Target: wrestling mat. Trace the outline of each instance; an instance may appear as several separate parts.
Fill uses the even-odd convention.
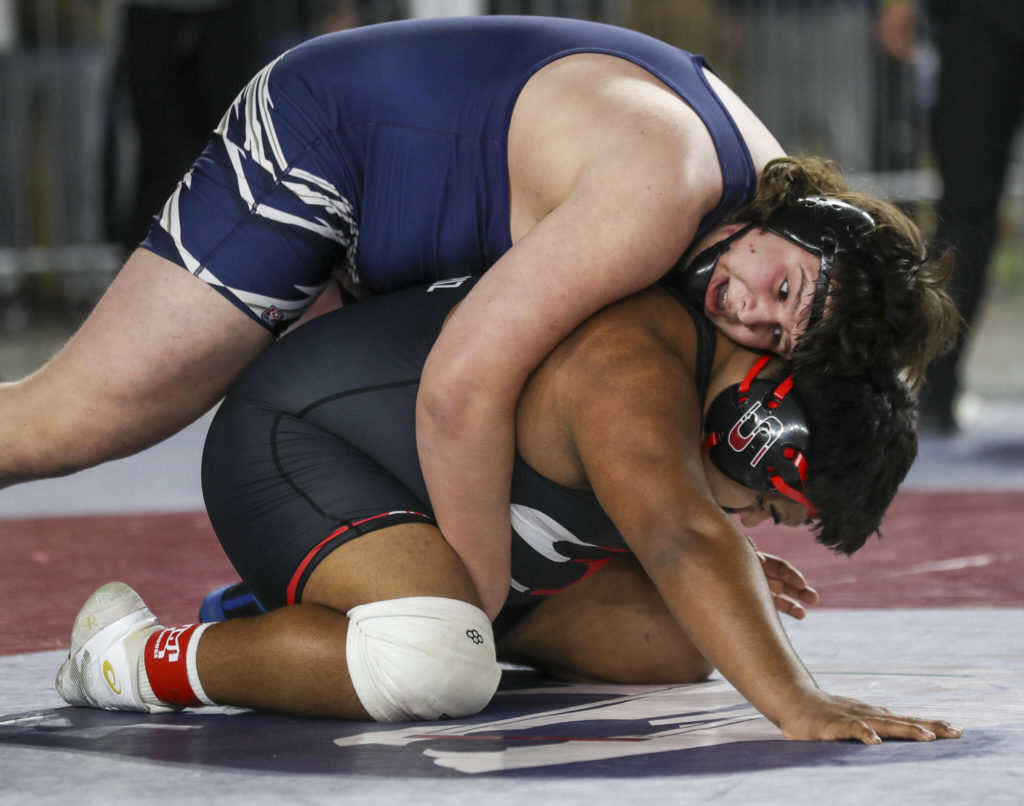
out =
[[[473,718],[443,722],[384,725],[293,719],[225,708],[150,717],[65,707],[52,688],[74,614],[93,588],[114,578],[133,584],[167,624],[191,621],[203,593],[234,578],[201,511],[192,480],[203,423],[144,455],[67,479],[19,487],[0,496],[0,582],[5,595],[0,624],[0,803],[183,802],[422,804],[462,802],[560,804],[665,803],[834,804],[955,802],[1021,804],[1024,735],[1024,433],[1009,433],[989,418],[998,435],[981,432],[922,444],[922,458],[883,525],[883,535],[851,559],[835,557],[795,530],[757,529],[757,544],[794,562],[820,591],[823,602],[802,622],[783,619],[794,643],[822,688],[908,712],[949,719],[965,728],[963,739],[925,744],[890,741],[880,746],[787,742],[721,678],[693,686],[602,686],[561,684],[510,666],[491,706]]]

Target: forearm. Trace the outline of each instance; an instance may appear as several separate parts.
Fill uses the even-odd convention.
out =
[[[41,477],[43,467],[53,463],[40,457],[36,447],[45,431],[45,417],[31,402],[26,392],[24,382],[0,384],[0,419],[4,424],[0,431],[0,488]]]
[[[90,405],[81,412],[69,386],[48,391],[40,388],[46,384],[29,380],[0,385],[0,415],[5,425],[0,431],[0,487],[36,479],[69,474],[101,461],[114,450],[113,439],[104,444],[99,434],[90,433],[90,423],[96,421],[95,413]]]
[[[738,534],[719,534],[714,538],[698,535],[681,544],[678,551],[669,551],[648,570],[678,622],[702,652],[727,680],[765,716],[778,725],[818,688],[794,651],[780,623],[759,561],[748,543]]]
[[[417,412],[417,440],[421,466],[433,509],[441,532],[465,565],[478,591],[484,611],[493,619],[504,603],[509,584],[511,533],[509,515],[509,498],[514,450],[514,437],[510,416],[507,423],[467,407],[456,424],[437,415],[437,411],[421,405]]]

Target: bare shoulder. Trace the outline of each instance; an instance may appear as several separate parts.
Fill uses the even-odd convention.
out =
[[[691,319],[682,306],[664,288],[654,286],[610,305],[594,314],[551,354],[566,362],[571,360],[599,364],[606,360],[628,360],[634,363],[643,363],[653,354],[663,351],[692,370],[696,349],[696,331]]]
[[[598,176],[611,193],[638,185],[658,189],[674,216],[696,223],[719,199],[722,181],[712,139],[700,118],[681,98],[647,71],[623,59],[599,54],[580,54],[560,59],[543,68],[527,82],[516,105],[509,132],[509,168],[513,221],[513,240],[558,205],[588,177]],[[521,217],[517,227],[517,209]]]
[[[590,436],[612,445],[625,427],[625,441],[639,437],[638,422],[663,422],[665,418],[686,417],[685,407],[693,382],[697,335],[691,319],[674,299],[662,289],[652,288],[628,297],[595,313],[556,347],[532,375],[521,396],[517,413],[517,444],[522,457],[539,472],[562,485],[583,489],[590,488],[590,468],[586,468],[581,449]]]
[[[580,474],[634,551],[691,527],[695,513],[706,513],[713,504],[706,483],[700,454],[701,404],[695,377],[696,334],[692,321],[678,303],[663,291],[654,290],[623,301],[587,322],[566,362],[565,417],[569,448],[577,460]]]
[[[658,416],[673,411],[682,391],[693,387],[698,339],[693,322],[678,302],[662,289],[656,287],[633,295],[600,311],[585,322],[551,354],[550,359],[558,377],[560,395],[568,410],[587,420],[588,427],[597,427],[600,421],[608,425],[628,411],[636,415]]]

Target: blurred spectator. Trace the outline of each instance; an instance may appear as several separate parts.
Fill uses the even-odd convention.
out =
[[[1007,173],[1013,139],[1024,105],[1024,4],[1017,0],[933,0],[927,5],[937,30],[940,65],[937,96],[932,121],[932,146],[944,187],[939,205],[938,240],[953,247],[959,255],[951,289],[967,326],[953,352],[931,366],[922,396],[922,429],[948,433],[957,431],[955,408],[961,384],[964,350],[984,292],[987,270],[997,233],[997,212]],[[913,54],[916,9],[912,0],[887,0],[880,19],[880,40],[893,57],[908,58]]]
[[[108,162],[115,176],[123,166],[134,178],[129,189],[122,189],[114,185],[108,190],[112,235],[129,252],[142,240],[152,219],[208,140],[214,128],[240,90],[261,67],[279,53],[314,35],[405,16],[405,0],[296,0],[286,3],[263,0],[121,0],[123,9],[120,80],[136,135],[137,155],[127,154],[114,122]]]
[[[676,0],[627,0],[622,21],[624,26],[655,37],[675,46],[704,56],[717,75],[730,84],[740,84],[733,62],[735,48],[730,36],[735,19],[733,14],[719,12],[719,0],[690,0],[682,4]]]
[[[743,70],[736,90],[769,127],[788,152],[827,155],[848,172],[870,171],[873,163],[873,118],[874,112],[875,0],[728,0],[721,5],[735,16],[728,27],[737,29]]]
[[[210,137],[211,131],[241,88],[264,62],[253,0],[124,0],[121,65],[138,142],[134,189],[124,220],[115,222],[116,236],[129,250],[145,236],[149,223]]]

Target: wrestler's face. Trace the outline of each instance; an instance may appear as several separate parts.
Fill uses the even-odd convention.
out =
[[[803,505],[788,498],[777,492],[770,493],[758,492],[745,487],[731,479],[720,471],[706,455],[703,457],[706,476],[716,501],[721,508],[730,514],[737,516],[744,527],[752,527],[770,519],[776,523],[788,526],[800,526],[806,524],[809,520],[808,510]]]
[[[710,279],[704,299],[704,311],[715,326],[734,341],[750,348],[790,357],[797,339],[805,329],[820,267],[819,258],[792,242],[768,230],[752,229],[733,243],[719,259]],[[714,234],[709,244],[738,229],[738,225],[733,225]]]

